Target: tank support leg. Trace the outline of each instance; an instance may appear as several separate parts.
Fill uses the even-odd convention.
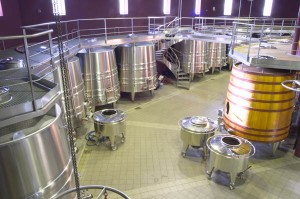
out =
[[[280,142],[275,142],[273,143],[272,144],[272,155],[275,156],[275,153],[279,146]]]
[[[135,92],[131,92],[131,101],[134,101],[135,97]]]
[[[211,179],[211,176],[214,169],[214,167],[209,166],[209,168],[206,172],[208,180],[209,179]]]
[[[234,172],[230,172],[230,182],[229,186],[230,190],[233,190],[235,187],[235,182],[237,175],[238,174]]]
[[[113,151],[117,149],[117,146],[115,144],[115,136],[113,135],[114,136],[109,136],[109,137],[111,144],[111,148]]]
[[[203,151],[204,155],[203,153],[203,159],[206,160],[207,159],[209,154],[209,150],[208,150],[207,146],[205,146],[203,147]]]
[[[184,143],[182,148],[182,152],[181,153],[182,157],[185,157],[186,156],[186,152],[189,146],[189,144]]]

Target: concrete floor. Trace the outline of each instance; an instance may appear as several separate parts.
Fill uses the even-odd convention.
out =
[[[124,192],[131,198],[140,199],[144,198],[153,199],[164,199],[229,198],[268,198],[296,199],[300,198],[300,159],[293,156],[292,151],[286,151],[279,149],[274,156],[271,156],[271,146],[267,144],[254,144],[257,148],[257,153],[250,161],[251,168],[245,173],[242,179],[236,179],[236,190],[228,190],[229,176],[222,172],[214,172],[212,179],[208,180],[205,174],[207,163],[199,157],[201,152],[193,148],[188,153],[190,157],[182,158],[181,153],[182,142],[180,138],[180,128],[177,122],[184,117],[196,115],[209,116],[207,117],[217,120],[217,110],[223,108],[230,74],[227,70],[220,73],[210,74],[201,79],[197,78],[193,81],[190,90],[180,89],[171,84],[164,85],[151,96],[150,93],[137,93],[134,103],[130,101],[130,95],[124,94],[117,104],[117,108],[126,112],[126,142],[118,145],[118,150],[112,152],[105,142],[98,146],[87,146],[84,139],[79,137],[79,169],[81,185],[99,184],[113,187]],[[84,122],[84,126],[79,129],[81,135],[93,130],[93,121],[91,120]],[[108,198],[121,198],[111,193]]]

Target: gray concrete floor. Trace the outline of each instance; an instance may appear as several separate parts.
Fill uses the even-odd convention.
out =
[[[180,128],[177,121],[187,116],[202,115],[216,120],[218,109],[223,108],[230,74],[227,70],[220,73],[210,74],[202,78],[196,78],[192,83],[190,90],[180,89],[171,84],[164,85],[151,96],[150,93],[137,93],[134,103],[130,101],[130,95],[124,94],[117,104],[117,108],[126,112],[126,140],[125,144],[119,143],[117,151],[111,151],[108,145],[104,143],[98,146],[87,146],[83,138],[78,138],[79,151],[78,155],[80,179],[81,185],[98,184],[114,187],[126,193],[131,198],[139,199],[143,198],[160,199],[165,198],[169,199],[222,198],[285,198],[296,199],[300,198],[300,159],[293,156],[293,152],[280,149],[276,152],[275,156],[271,156],[271,146],[267,144],[255,144],[257,151],[256,155],[250,159],[251,168],[245,173],[242,179],[236,179],[236,190],[228,190],[229,176],[222,172],[214,172],[211,181],[207,179],[205,174],[207,163],[199,157],[202,152],[194,148],[189,151],[189,157],[183,158],[181,154],[182,142],[180,138]],[[93,129],[93,122],[90,118],[79,130],[83,135]],[[120,198],[111,193],[108,198]]]

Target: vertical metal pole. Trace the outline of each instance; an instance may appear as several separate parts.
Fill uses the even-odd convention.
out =
[[[77,20],[77,34],[79,41],[79,45],[80,43],[80,22],[81,21]]]
[[[133,18],[131,18],[131,34],[133,35],[134,30],[133,25]]]
[[[30,63],[29,58],[29,53],[28,44],[26,36],[26,31],[24,28],[23,31],[24,39],[23,37],[24,46],[26,62],[28,73],[29,82],[31,93],[32,98],[33,102],[32,100],[33,104],[32,102],[33,107],[33,111],[36,111],[37,110],[37,106],[34,94],[34,90],[33,85],[32,75]]]
[[[68,31],[67,22],[65,24],[65,29],[66,39],[68,42],[69,38],[68,35]]]
[[[300,26],[299,28],[300,24],[300,8],[299,6],[298,16],[297,23],[295,27],[295,33],[293,39],[292,47],[291,52],[292,55],[296,55],[298,47],[299,44],[298,44],[300,36]]]
[[[107,30],[106,23],[106,19],[104,19],[104,23],[105,37],[105,44],[107,44]]]
[[[282,21],[280,33],[280,36],[282,36],[282,34],[284,23],[284,18]]]
[[[151,32],[150,27],[150,19],[152,18],[148,17],[148,34],[152,33]]]
[[[250,34],[249,44],[248,48],[247,57],[247,62],[249,62],[250,58],[249,54],[250,55],[251,44],[252,38],[253,29],[253,25],[251,25]]]

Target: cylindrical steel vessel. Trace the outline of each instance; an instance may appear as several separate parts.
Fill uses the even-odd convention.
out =
[[[279,142],[288,136],[294,104],[294,92],[288,90],[281,86],[281,82],[285,80],[293,79],[293,74],[287,70],[280,70],[246,66],[242,64],[233,66],[229,83],[224,111],[224,123],[226,129],[231,129],[230,133],[247,139],[252,141],[267,142]]]
[[[134,96],[136,92],[143,92],[148,91],[152,92],[156,87],[157,79],[156,77],[157,73],[155,55],[155,47],[153,43],[141,42],[142,43],[128,44],[122,45],[118,47],[116,52],[117,58],[117,62],[119,70],[120,84],[120,88],[121,92],[130,92],[131,94],[132,100],[134,100]]]
[[[69,104],[71,105],[71,109],[70,109],[73,126],[74,127],[78,127],[80,123],[80,120],[86,116],[84,105],[85,98],[84,95],[84,83],[82,78],[82,74],[80,69],[80,65],[79,58],[77,57],[73,57],[69,59],[68,60],[67,64],[69,76],[67,78],[70,90],[69,95],[71,95],[66,97],[70,99]],[[62,96],[62,109],[64,114],[66,114],[65,105],[65,97],[63,93]],[[59,72],[60,85],[61,91],[63,91],[63,87],[61,78],[61,72],[59,68],[58,72]]]
[[[208,68],[212,70],[213,73],[215,69],[215,68],[219,68],[220,72],[222,68],[226,63],[226,44],[211,42],[208,45],[208,52],[209,56],[208,57],[209,59],[208,64]]]
[[[100,136],[105,136],[109,137],[111,144],[112,150],[116,150],[117,148],[115,141],[115,136],[119,136],[121,137],[121,141],[124,142],[125,140],[125,115],[123,111],[115,109],[103,109],[105,110],[98,111],[94,113],[93,120],[94,118],[94,123],[95,133]]]
[[[233,189],[235,185],[235,181],[238,174],[248,170],[249,158],[254,155],[255,151],[254,146],[250,142],[245,139],[236,136],[225,134],[220,134],[209,138],[207,141],[207,147],[209,148],[210,152],[209,166],[207,172],[209,178],[211,177],[213,170],[219,170],[230,173],[230,189]]]
[[[194,74],[204,73],[208,71],[207,66],[207,43],[206,41],[194,40],[184,40],[175,45],[175,49],[176,48],[181,65],[182,68],[185,73],[189,73]]]
[[[114,52],[114,48],[110,47],[104,47],[100,48],[95,48],[88,50],[88,53],[86,54],[84,70],[84,76],[86,96],[88,101],[90,105],[94,106],[103,105],[107,104],[114,103],[120,98],[120,87],[118,78],[118,74],[115,56]]]
[[[73,168],[66,134],[66,130],[63,126],[61,115],[61,110],[57,104],[45,115],[17,123],[6,127],[0,128],[0,198],[18,199],[23,198],[35,199],[38,198],[50,198],[56,194],[72,187],[73,183],[72,170]]]
[[[181,139],[183,142],[182,152],[181,153],[184,158],[189,147],[189,146],[196,147],[202,147],[204,152],[204,154],[203,158],[205,159],[208,155],[206,145],[206,141],[209,137],[213,136],[215,131],[217,128],[217,124],[212,120],[206,117],[200,116],[193,116],[191,117],[186,117],[179,121],[179,124],[181,128]]]

